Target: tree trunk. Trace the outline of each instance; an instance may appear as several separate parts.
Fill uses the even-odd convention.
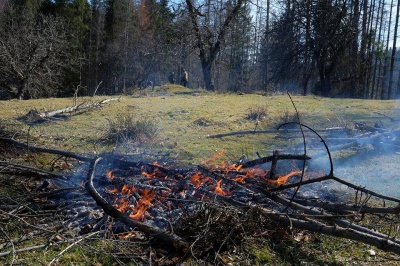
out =
[[[395,25],[392,50],[390,66],[389,74],[390,72],[389,85],[389,98],[392,94],[392,90],[394,81],[393,82],[394,65],[396,49],[396,44],[398,29],[399,22],[400,6],[400,1],[398,1],[397,4],[396,20]],[[396,94],[397,98],[398,97],[400,96],[400,86],[398,86]],[[400,76],[399,78],[399,83],[400,81]]]
[[[214,86],[212,82],[212,63],[209,62],[204,60],[201,60],[202,72],[203,72],[204,82],[206,90],[214,90]]]
[[[232,9],[227,11],[226,17],[216,35],[216,36],[207,33],[213,31],[208,28],[208,25],[202,25],[209,30],[204,31],[199,24],[198,16],[203,16],[199,11],[199,9],[194,6],[192,0],[186,0],[187,7],[191,20],[193,28],[197,41],[197,46],[200,52],[200,58],[203,71],[205,87],[208,90],[213,90],[212,77],[212,65],[220,50],[224,40],[226,34],[228,29],[231,24],[232,20],[237,16],[239,12],[242,7],[244,0],[238,0],[235,4]],[[211,2],[208,4],[211,5]]]
[[[360,55],[359,76],[359,84],[362,91],[359,93],[363,95],[365,99],[368,91],[366,87],[366,57],[367,39],[367,35],[368,13],[368,0],[364,0],[363,2],[362,0],[363,10],[361,36]]]

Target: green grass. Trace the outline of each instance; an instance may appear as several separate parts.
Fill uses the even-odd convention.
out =
[[[2,117],[0,121],[0,134],[14,137],[22,141],[29,140],[31,144],[44,147],[60,149],[94,156],[94,155],[112,151],[124,153],[134,151],[168,155],[178,163],[184,165],[193,163],[198,164],[218,153],[224,154],[213,163],[233,162],[244,156],[250,159],[256,158],[257,154],[270,155],[276,144],[282,144],[286,142],[276,138],[277,133],[250,135],[239,135],[220,138],[206,138],[210,135],[247,130],[267,130],[274,129],[289,116],[296,116],[293,106],[288,95],[265,96],[261,94],[218,94],[192,90],[178,86],[162,86],[152,91],[148,89],[134,92],[130,95],[121,96],[120,100],[107,103],[103,107],[77,114],[68,115],[68,119],[31,125],[16,120],[33,109],[40,111],[61,109],[73,105],[73,98],[0,101],[0,110]],[[291,239],[272,244],[271,240],[255,241],[255,246],[251,245],[239,249],[238,253],[232,255],[234,265],[239,265],[241,261],[249,261],[258,265],[295,265],[295,260],[302,260],[311,265],[347,265],[360,261],[365,265],[376,265],[366,253],[369,247],[349,241],[318,235],[318,239],[300,245]],[[316,129],[339,126],[352,126],[354,122],[362,122],[372,125],[379,123],[389,128],[399,128],[400,101],[391,100],[387,101],[348,99],[331,99],[312,96],[291,96],[301,116],[302,122]],[[149,121],[157,127],[157,135],[148,142],[128,142],[122,147],[106,140],[109,130],[109,121],[128,116],[134,121]],[[110,265],[111,257],[99,254],[93,255],[91,249],[78,246],[60,258],[59,265],[88,265],[89,261],[93,265]],[[22,265],[46,264],[63,249],[65,245],[56,249],[38,250],[33,253],[22,253],[17,256]],[[261,106],[265,116],[260,122],[248,119],[250,114]],[[52,159],[45,157],[33,158],[33,165],[47,167]],[[78,103],[107,99],[107,96],[97,96],[93,98],[79,98]],[[98,250],[108,250],[109,242],[100,240],[96,243]],[[0,196],[10,185],[3,178],[2,184],[8,184],[0,189]],[[0,262],[10,263],[11,257],[0,258]],[[381,114],[396,118],[393,123]],[[381,252],[382,256],[392,256]],[[9,155],[3,151],[3,156]],[[392,265],[399,265],[394,261]],[[245,263],[241,265],[254,265]]]

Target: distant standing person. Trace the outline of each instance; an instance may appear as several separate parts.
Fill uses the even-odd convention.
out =
[[[174,72],[170,72],[169,77],[168,75],[168,80],[170,84],[174,84],[175,83],[175,79]]]
[[[184,68],[182,71],[181,81],[181,85],[185,87],[187,87],[188,83],[188,74],[186,70]]]

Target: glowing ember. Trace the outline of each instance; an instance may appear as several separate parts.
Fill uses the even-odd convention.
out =
[[[142,175],[147,177],[149,178],[153,178],[157,176],[157,169],[154,170],[154,171],[150,173],[144,171],[143,170]]]
[[[167,175],[161,171],[160,172],[158,168],[155,168],[152,172],[148,172],[144,170],[144,167],[142,167],[142,175],[147,177],[150,178],[167,178]],[[155,167],[164,167],[156,162],[153,162],[155,163],[150,164]]]
[[[255,176],[266,177],[266,176],[268,172],[269,171],[264,171],[263,169],[259,168],[255,168],[251,169],[246,172],[246,176],[249,177],[254,178]]]
[[[106,191],[110,193],[117,193],[120,191],[116,188],[112,188],[114,189],[107,189]]]
[[[226,196],[227,194],[227,193],[223,191],[221,187],[222,181],[223,180],[219,180],[217,183],[217,185],[214,191],[215,194],[222,196]]]
[[[293,176],[297,175],[301,175],[302,173],[302,171],[292,171],[292,172],[286,175],[278,177],[278,179],[276,180],[268,180],[267,179],[268,183],[273,184],[278,186],[286,184],[288,179]]]
[[[119,238],[121,239],[125,239],[129,238],[136,237],[136,233],[132,232],[127,232],[129,233],[123,233],[119,234]]]
[[[115,204],[115,206],[120,212],[124,213],[128,210],[129,206],[129,204],[128,200],[122,199],[121,200],[120,198],[119,203]]]
[[[237,182],[240,183],[244,183],[244,182],[247,177],[248,176],[240,176],[236,178],[233,178],[232,180]]]

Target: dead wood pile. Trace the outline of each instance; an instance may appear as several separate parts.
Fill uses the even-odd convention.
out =
[[[37,215],[47,209],[66,213],[64,227],[74,227],[79,229],[75,237],[93,236],[96,232],[104,235],[104,225],[109,218],[113,218],[108,227],[120,233],[122,229],[127,234],[139,231],[162,248],[174,250],[180,254],[191,254],[200,236],[194,237],[186,234],[191,226],[183,223],[194,216],[206,205],[229,209],[229,212],[243,215],[253,211],[264,218],[289,227],[359,241],[389,252],[400,255],[400,241],[397,237],[398,220],[400,199],[379,194],[345,181],[334,175],[333,163],[330,157],[331,168],[329,174],[307,173],[305,167],[284,174],[276,172],[276,164],[286,160],[312,160],[307,154],[286,154],[278,153],[238,165],[199,165],[193,168],[181,169],[168,165],[128,160],[122,156],[113,156],[105,155],[101,158],[93,158],[60,150],[43,148],[27,145],[12,139],[0,138],[3,143],[33,152],[56,154],[66,158],[73,158],[86,164],[82,164],[82,170],[73,174],[55,174],[51,172],[6,161],[0,163],[2,174],[17,175],[22,172],[34,175],[43,181],[37,187],[29,189],[26,202],[19,206],[18,202],[7,197],[0,198],[2,219],[10,219],[15,216],[15,209],[34,210]],[[343,199],[339,201],[329,201],[326,196],[327,192],[322,184],[327,181],[338,183],[354,191],[354,202]],[[377,215],[391,225],[389,232],[383,233],[362,224],[365,214]],[[0,256],[26,251],[27,248],[16,250],[15,245],[21,240],[6,238],[0,245]],[[220,247],[227,244],[237,233],[237,227],[232,226],[221,240]],[[310,198],[301,195],[303,189],[315,190],[321,196]],[[268,170],[264,164],[272,162]],[[233,219],[224,217],[225,222]],[[40,231],[48,230],[38,226]],[[42,244],[34,247],[41,248]]]

